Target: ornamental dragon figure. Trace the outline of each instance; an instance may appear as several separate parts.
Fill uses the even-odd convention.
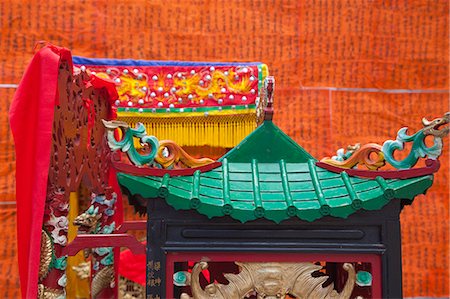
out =
[[[430,121],[424,118],[422,120],[423,128],[414,134],[409,136],[407,133],[408,128],[404,127],[399,130],[395,141],[389,140],[384,143],[382,148],[386,161],[397,169],[407,169],[415,166],[419,158],[423,158],[427,156],[430,159],[434,160],[438,158],[442,151],[442,138],[448,135],[450,130],[448,126],[441,129],[441,126],[447,125],[450,121],[450,112],[447,112],[442,118],[438,118]],[[407,157],[399,161],[394,158],[394,150],[404,150],[404,144],[412,141],[412,147],[410,152]],[[425,138],[428,136],[433,136],[434,138],[432,146],[428,147],[425,143]]]
[[[191,156],[178,145],[174,142],[170,140],[159,140],[154,136],[147,135],[146,129],[142,123],[138,123],[135,128],[131,128],[127,123],[115,120],[109,121],[102,120],[107,132],[108,146],[114,151],[120,150],[126,154],[131,163],[137,166],[142,166],[146,165],[151,167],[167,169],[192,168],[209,164],[215,162],[208,158],[204,158],[196,159]],[[147,145],[148,153],[139,152],[135,147],[133,138],[138,138],[141,144]],[[116,129],[121,130],[123,136],[121,140],[117,140],[114,134]]]
[[[84,233],[93,233],[97,232],[98,228],[99,222],[102,216],[102,214],[98,212],[98,207],[94,208],[92,204],[89,209],[85,212],[76,217],[73,223],[75,225],[80,227],[80,231]]]
[[[335,172],[339,172],[348,169],[350,173],[361,176],[372,176],[369,172],[384,177],[395,177],[394,172],[409,171],[406,175],[402,174],[402,178],[412,177],[422,175],[429,174],[436,171],[439,167],[438,159],[442,152],[442,139],[449,134],[450,128],[447,126],[450,121],[450,112],[446,112],[442,118],[437,118],[431,121],[423,117],[422,122],[424,127],[411,136],[407,134],[408,128],[404,127],[399,130],[397,134],[396,140],[388,140],[384,142],[382,146],[374,143],[370,143],[357,148],[349,146],[346,153],[344,149],[339,149],[336,156],[323,158],[317,165]],[[394,157],[394,152],[404,150],[407,143],[411,144],[410,150],[405,158],[398,160]],[[426,163],[427,167],[418,168],[414,167],[420,158],[427,158]],[[388,164],[397,169],[393,171],[389,170],[378,170],[386,164]],[[433,136],[432,146],[428,146],[425,141],[427,136]],[[358,166],[365,166],[370,172],[361,170],[356,170]]]

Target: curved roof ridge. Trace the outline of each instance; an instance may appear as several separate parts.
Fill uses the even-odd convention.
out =
[[[311,159],[315,160],[316,159],[279,128],[271,121],[266,120],[235,147],[218,160],[221,161],[225,158],[230,162],[241,162],[250,163],[254,159],[261,163],[277,163],[281,160],[283,160],[287,163],[307,163]]]

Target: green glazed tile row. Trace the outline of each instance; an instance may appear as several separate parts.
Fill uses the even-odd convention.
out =
[[[150,200],[158,197],[163,198],[176,209],[194,209],[210,218],[228,215],[233,218],[244,222],[264,217],[277,223],[294,216],[307,221],[313,221],[328,215],[336,217],[345,218],[360,209],[373,210],[380,209],[394,198],[411,199],[427,190],[432,184],[432,176],[428,176],[404,180],[386,180],[379,178],[374,180],[368,179],[362,182],[356,182],[345,173],[341,173],[341,183],[333,188],[328,186],[329,193],[321,189],[321,180],[314,184],[315,191],[290,191],[290,183],[286,178],[290,174],[282,172],[279,176],[274,174],[274,178],[279,178],[281,188],[270,189],[265,187],[266,182],[257,181],[256,163],[253,169],[253,181],[241,182],[240,189],[252,189],[252,191],[233,190],[230,183],[233,174],[226,171],[226,163],[217,170],[223,171],[223,179],[217,180],[221,184],[215,187],[211,186],[210,178],[206,176],[209,172],[203,173],[197,172],[191,177],[171,177],[167,174],[163,177],[139,177],[122,173],[118,174],[119,183],[125,186],[133,195],[138,194]],[[207,180],[209,185],[202,185],[203,180]]]

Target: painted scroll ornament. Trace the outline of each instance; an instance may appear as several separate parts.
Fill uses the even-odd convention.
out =
[[[130,161],[137,166],[142,166],[146,165],[152,167],[167,169],[188,168],[193,168],[209,164],[214,162],[213,160],[206,158],[197,159],[192,157],[173,141],[167,140],[163,140],[159,141],[156,137],[147,135],[144,125],[139,122],[135,128],[130,128],[127,123],[120,121],[108,121],[102,120],[107,131],[108,144],[113,151],[119,150],[127,154]],[[140,143],[148,146],[149,153],[143,154],[137,151],[134,145],[134,138],[139,138]],[[114,132],[117,129],[122,130],[122,139],[119,141],[115,139]]]
[[[159,140],[154,136],[148,136],[145,129],[144,125],[140,123],[137,124],[136,128],[130,128],[126,122],[118,121],[107,121],[103,120],[103,123],[107,131],[108,144],[112,151],[119,150],[126,153],[131,162],[135,165],[140,166],[152,163],[156,155],[157,150],[159,147]],[[148,145],[150,152],[144,155],[139,153],[134,146],[134,142],[133,138],[139,138],[140,143]],[[122,140],[117,141],[114,136],[114,130],[120,128],[123,134]]]
[[[343,149],[339,149],[336,154],[337,155],[330,158],[323,158],[321,162],[332,165],[344,168],[352,168],[358,165],[362,165],[366,167],[370,170],[376,170],[380,168],[385,165],[385,161],[381,146],[372,142],[361,147],[360,144],[352,145],[347,146],[347,152]]]

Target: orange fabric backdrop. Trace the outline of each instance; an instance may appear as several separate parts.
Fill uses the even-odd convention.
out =
[[[224,61],[262,61],[268,65],[271,73],[276,77],[275,122],[308,151],[317,157],[332,155],[337,148],[358,142],[380,142],[395,138],[398,128],[406,125],[419,130],[421,117],[439,117],[450,110],[448,90],[449,78],[449,32],[448,1],[404,0],[368,1],[292,0],[206,1],[202,0],[152,1],[103,0],[99,1],[58,0],[36,1],[3,0],[0,4],[0,84],[16,84],[32,56],[35,42],[43,40],[72,49],[74,55],[97,57],[167,60]],[[449,297],[448,273],[449,261],[449,144],[447,138],[440,168],[434,184],[426,196],[419,196],[412,205],[405,208],[402,214],[404,297],[421,296]],[[0,243],[0,285],[5,286],[0,292],[0,297],[15,298],[18,293],[18,278],[15,257],[15,229],[14,194],[14,149],[7,121],[7,113],[14,89],[0,85],[0,119],[1,123],[0,146],[0,219],[5,237]],[[373,93],[369,88],[390,89]],[[407,94],[401,90],[416,90]],[[323,87],[337,87],[333,91]]]

